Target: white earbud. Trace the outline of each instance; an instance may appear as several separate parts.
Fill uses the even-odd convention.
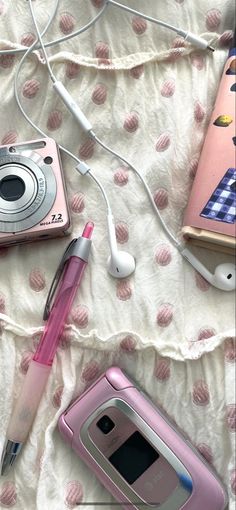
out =
[[[217,266],[213,275],[210,271],[186,248],[180,251],[183,256],[210,284],[217,288],[221,290],[227,291],[231,291],[236,289],[236,274],[235,276],[236,266],[232,263],[223,263]]]
[[[108,271],[113,277],[120,278],[125,278],[129,276],[134,272],[135,268],[135,261],[133,256],[128,253],[124,251],[119,251],[117,247],[117,243],[116,239],[115,228],[112,214],[108,213],[107,219],[108,225],[109,240],[111,253],[108,260]]]

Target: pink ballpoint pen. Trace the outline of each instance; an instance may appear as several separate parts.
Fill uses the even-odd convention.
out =
[[[60,263],[51,286],[44,312],[44,318],[47,322],[43,333],[36,351],[30,364],[26,375],[23,387],[15,408],[11,417],[6,436],[7,436],[6,443],[2,456],[1,474],[6,473],[13,464],[29,434],[33,422],[44,390],[48,379],[53,361],[60,338],[77,290],[80,284],[88,259],[91,246],[91,238],[94,225],[90,222],[85,225],[82,236],[72,241],[67,248]],[[50,311],[50,305],[59,280],[60,282],[55,297],[54,303]]]

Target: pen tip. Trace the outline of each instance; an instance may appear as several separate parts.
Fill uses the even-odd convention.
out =
[[[82,237],[89,239],[91,239],[91,238],[93,231],[94,227],[94,223],[93,222],[89,222],[85,225],[82,235]]]

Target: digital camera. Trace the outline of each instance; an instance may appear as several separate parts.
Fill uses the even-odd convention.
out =
[[[64,235],[69,233],[70,221],[65,185],[59,150],[54,140],[50,138],[9,145],[0,146],[0,246],[4,246]]]
[[[227,505],[227,497],[224,487],[214,472],[191,444],[150,400],[118,367],[111,367],[62,414],[59,420],[59,429],[63,437],[94,472],[103,484],[111,493],[124,509],[149,510],[224,510]]]

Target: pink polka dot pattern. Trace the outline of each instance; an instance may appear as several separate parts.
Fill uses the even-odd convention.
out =
[[[191,63],[196,69],[200,71],[201,70],[205,67],[205,58],[201,54],[193,52],[191,56]]]
[[[7,481],[2,484],[0,491],[0,503],[5,507],[9,508],[13,507],[16,503],[17,499],[17,495],[15,486],[13,482]]]
[[[193,403],[194,403],[199,406],[205,406],[209,404],[210,400],[210,395],[207,383],[203,380],[199,380],[194,383],[192,395]]]
[[[85,206],[85,197],[83,193],[81,192],[77,192],[79,193],[75,193],[71,200],[71,210],[75,213],[80,213],[84,210]]]
[[[121,167],[115,172],[114,177],[114,183],[117,185],[122,187],[128,183],[129,175],[128,177],[128,172],[126,168]]]
[[[72,319],[77,326],[81,329],[86,328],[88,325],[89,317],[89,313],[88,308],[84,305],[77,305],[72,311]]]
[[[195,177],[198,165],[198,159],[199,158],[195,157],[190,161],[189,168],[189,175],[191,179],[195,179],[193,178]]]
[[[236,405],[234,404],[229,404],[231,405],[227,405],[226,413],[227,423],[228,427],[230,431],[235,432],[236,430]]]
[[[15,131],[8,131],[3,137],[0,144],[5,145],[16,143],[18,135]]]
[[[170,143],[170,137],[168,133],[163,133],[158,137],[155,148],[157,152],[162,152],[166,150],[169,147]]]
[[[225,361],[229,363],[234,363],[236,360],[236,338],[232,337],[231,338],[227,338],[224,343],[224,353]]]
[[[35,292],[39,292],[43,290],[45,287],[45,278],[40,269],[36,268],[34,268],[30,273],[29,278],[29,282],[31,289],[35,291]]]
[[[175,48],[180,48],[185,47],[185,41],[183,37],[177,36],[179,37],[175,37],[172,43],[172,47]]]
[[[212,464],[213,459],[213,455],[212,450],[210,446],[204,443],[201,443],[197,445],[197,449],[209,464]]]
[[[6,247],[1,247],[0,250],[0,258],[2,258],[6,257],[6,256],[8,253],[8,248]]]
[[[170,377],[170,361],[171,360],[162,358],[158,360],[154,369],[154,375],[158,380],[162,382],[167,381]]]
[[[109,59],[109,47],[107,43],[101,41],[97,43],[96,42],[95,50],[95,54],[96,58],[107,59]]]
[[[196,272],[195,271],[195,276],[196,286],[203,292],[204,292],[208,291],[210,287],[210,283],[206,280],[205,279],[200,273]]]
[[[64,350],[69,349],[71,344],[71,336],[69,331],[65,331],[65,329],[60,338],[59,347]]]
[[[75,25],[75,20],[73,16],[71,14],[67,13],[63,13],[60,17],[59,26],[62,33],[66,35],[71,33],[74,29]]]
[[[104,3],[104,0],[91,0],[93,5],[98,8],[102,7]]]
[[[5,299],[3,295],[1,293],[0,296],[0,313],[3,313],[4,314],[6,310],[5,309]]]
[[[98,363],[94,360],[89,362],[85,365],[85,366],[82,371],[81,378],[84,382],[90,382],[96,379],[99,374],[100,369]]]
[[[70,509],[72,509],[77,506],[82,502],[83,498],[83,488],[80,482],[76,481],[71,481],[66,485],[65,498],[65,502],[66,506]]]
[[[122,301],[126,301],[130,299],[132,295],[132,289],[129,280],[122,280],[117,282],[117,286],[116,293],[118,299]]]
[[[129,238],[129,230],[127,224],[122,222],[118,222],[115,227],[116,237],[118,243],[123,244],[127,242]]]
[[[208,339],[214,336],[215,336],[216,332],[213,328],[203,328],[199,331],[197,340],[200,341]]]
[[[51,131],[53,131],[57,129],[61,126],[62,122],[62,115],[61,111],[56,110],[54,111],[53,111],[49,114],[47,124],[47,128]]]
[[[175,81],[172,79],[167,79],[163,84],[161,88],[161,94],[162,96],[167,98],[172,96],[174,94],[175,90]]]
[[[231,490],[234,495],[236,495],[236,469],[232,470],[230,478],[230,482]]]
[[[36,39],[36,38],[35,34],[31,33],[26,33],[22,35],[21,39],[21,43],[23,46],[27,46],[27,47],[31,46]]]
[[[144,65],[142,64],[139,65],[134,67],[135,68],[130,69],[130,73],[131,77],[135,79],[139,79],[142,75],[144,72]]]
[[[172,48],[169,52],[169,54],[166,59],[167,62],[174,63],[182,56],[184,48],[182,47],[178,47],[176,48]]]
[[[66,65],[66,77],[70,79],[72,79],[77,77],[80,71],[80,65],[76,63],[72,62],[68,62]]]
[[[202,104],[198,101],[196,101],[194,108],[194,116],[195,120],[197,123],[201,123],[203,120],[205,116],[205,109]]]
[[[88,140],[82,144],[79,150],[79,156],[80,158],[85,160],[90,159],[93,155],[94,153],[95,143],[97,143],[93,140]]]
[[[0,55],[0,67],[4,68],[5,69],[11,68],[13,64],[15,59],[15,55],[13,54],[8,54],[4,55]],[[11,48],[5,47],[4,49],[13,49]]]
[[[131,133],[135,132],[138,128],[139,124],[139,118],[137,113],[136,112],[132,112],[126,116],[123,126],[125,130]]]
[[[222,47],[228,47],[230,45],[233,38],[233,32],[230,30],[223,32],[219,39],[219,45]]]
[[[30,351],[27,351],[22,354],[20,365],[20,371],[24,374],[26,374],[28,370],[30,362],[31,362],[33,355],[34,354]]]
[[[61,404],[62,395],[64,387],[65,386],[61,385],[55,391],[52,399],[52,403],[55,408],[60,408]]]
[[[168,191],[162,188],[158,188],[160,189],[156,190],[153,197],[156,205],[159,210],[162,210],[166,208],[168,204]]]
[[[217,9],[214,8],[214,9],[209,10],[206,15],[206,26],[209,31],[217,31],[215,30],[219,27],[221,20],[221,16],[222,18],[221,12]]]
[[[146,31],[147,27],[147,21],[144,19],[138,16],[134,16],[132,19],[132,26],[133,30],[137,35],[141,35]]]
[[[135,351],[136,345],[136,341],[132,336],[128,335],[129,336],[124,337],[120,343],[120,347],[124,352],[128,353],[132,353]]]
[[[161,244],[157,249],[155,255],[155,260],[157,264],[161,266],[165,266],[168,265],[171,261],[171,251],[168,245],[164,244]]]
[[[35,97],[40,87],[40,83],[37,80],[33,79],[32,80],[28,80],[24,83],[22,91],[24,97],[31,99]]]
[[[97,105],[101,105],[105,103],[107,96],[107,89],[105,85],[101,84],[97,84],[92,94],[92,101]]]
[[[158,325],[161,327],[168,327],[170,324],[173,318],[173,307],[171,304],[167,303],[163,303],[159,308],[157,314],[156,320]]]

